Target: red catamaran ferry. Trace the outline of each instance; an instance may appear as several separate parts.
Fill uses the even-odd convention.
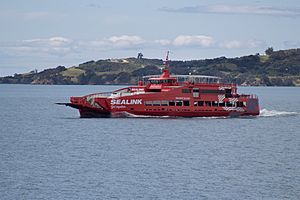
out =
[[[170,75],[168,63],[168,53],[162,75],[156,75],[144,76],[142,81],[135,86],[131,86],[117,90],[113,92],[109,92],[92,94],[80,97],[70,97],[70,103],[57,103],[78,109],[81,118],[100,117],[139,116],[168,116],[191,117],[211,117],[228,116],[232,117],[243,116],[252,116],[259,115],[259,103],[256,95],[242,94],[237,94],[237,84],[226,84],[220,83],[220,78],[212,76],[186,75]]]

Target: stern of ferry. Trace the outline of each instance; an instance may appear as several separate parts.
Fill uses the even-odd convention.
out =
[[[258,97],[255,95],[248,95],[248,97],[246,103],[246,111],[247,115],[251,115],[255,116],[260,114],[260,110]]]

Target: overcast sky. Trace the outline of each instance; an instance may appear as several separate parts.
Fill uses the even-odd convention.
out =
[[[61,65],[69,67],[86,61],[113,58],[136,57],[138,52],[142,52],[146,58],[164,58],[167,50],[172,51],[170,58],[174,60],[184,60],[210,58],[223,56],[234,57],[258,53],[262,54],[269,45],[276,50],[300,47],[300,0],[287,0],[283,1],[271,0],[244,1],[238,0],[224,1],[212,0],[208,1],[202,0],[130,0],[126,1],[114,0],[1,0],[0,5],[0,76],[26,72],[36,69],[40,70]]]

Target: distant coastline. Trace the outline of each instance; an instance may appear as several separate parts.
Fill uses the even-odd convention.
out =
[[[221,77],[225,82],[229,82],[244,86],[300,86],[300,49],[294,49],[274,51],[272,48],[268,48],[265,55],[261,55],[257,54],[234,58],[219,57],[219,58],[199,60],[183,61],[170,61],[170,73],[177,74],[211,75]],[[55,68],[47,69],[40,72],[36,70],[22,74],[16,74],[12,76],[0,77],[0,84],[37,84],[60,85],[125,85],[137,83],[140,78],[145,75],[156,74],[160,74],[163,63],[163,59],[150,59],[144,58],[140,55],[136,58],[110,59],[86,62],[73,67],[67,68],[63,66],[59,66]]]

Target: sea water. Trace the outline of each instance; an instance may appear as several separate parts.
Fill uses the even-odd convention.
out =
[[[143,199],[300,199],[300,88],[282,87],[240,87],[239,93],[251,93],[259,95],[261,110],[260,117],[233,118],[115,118],[81,119],[77,110],[67,107],[53,104],[57,102],[68,102],[69,96],[78,96],[103,91],[111,91],[122,86],[55,86],[33,85],[0,85],[0,199]]]

